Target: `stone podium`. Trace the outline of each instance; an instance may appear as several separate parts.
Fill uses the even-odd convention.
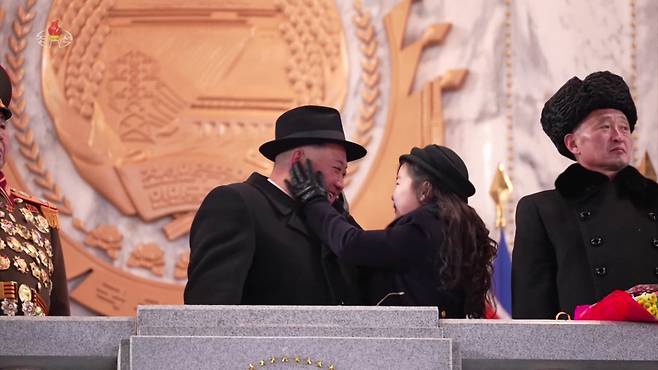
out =
[[[0,369],[236,369],[240,370],[277,369],[421,369],[658,369],[658,325],[650,324],[588,321],[510,320],[439,320],[436,308],[407,307],[201,306],[140,306],[135,317],[0,317]]]
[[[136,335],[131,338],[128,346],[122,346],[121,359],[129,359],[129,366],[120,365],[127,369],[249,369],[262,368],[283,369],[299,366],[326,369],[460,369],[460,360],[453,355],[452,339],[442,338],[438,325],[438,311],[433,308],[327,307],[255,306],[189,306],[184,309],[174,306],[148,306],[138,308],[136,323]]]

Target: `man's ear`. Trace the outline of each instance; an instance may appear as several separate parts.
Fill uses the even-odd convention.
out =
[[[563,141],[566,148],[575,156],[579,155],[580,154],[580,150],[576,141],[577,141],[575,135],[572,133],[568,133],[570,134],[565,135]]]
[[[299,148],[293,150],[290,159],[290,163],[291,165],[295,163],[304,159],[304,153],[303,149]]]

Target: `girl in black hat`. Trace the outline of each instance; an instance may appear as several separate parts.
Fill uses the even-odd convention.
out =
[[[491,283],[492,261],[496,251],[496,242],[489,237],[489,232],[480,217],[467,203],[467,198],[476,192],[468,177],[467,168],[459,156],[449,148],[430,144],[424,148],[412,148],[411,153],[401,156],[393,197],[396,219],[384,230],[364,231],[352,225],[328,204],[322,182],[321,174],[314,172],[309,161],[305,166],[299,162],[292,168],[289,189],[303,204],[308,225],[332,250],[339,257],[347,262],[374,268],[369,283],[368,301],[373,304],[428,306],[439,306],[441,317],[461,318],[466,317],[483,317],[486,305],[491,303],[488,294]]]

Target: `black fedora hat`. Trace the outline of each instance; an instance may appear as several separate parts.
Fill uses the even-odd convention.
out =
[[[11,81],[7,73],[1,65],[0,68],[0,112],[5,120],[9,119],[12,115],[11,111],[8,109],[11,100],[12,92],[12,88]]]
[[[545,104],[542,110],[540,120],[544,131],[558,149],[559,153],[575,161],[574,155],[566,147],[564,143],[564,137],[575,130],[582,121],[594,110],[609,108],[616,109],[624,113],[629,123],[632,132],[637,120],[637,111],[627,84],[622,77],[607,71],[590,73],[583,81],[574,76],[564,84]]]
[[[456,152],[447,147],[434,144],[430,144],[421,149],[417,147],[412,148],[410,154],[401,155],[399,158],[400,163],[405,162],[409,162],[416,165],[429,175],[433,182],[439,185],[442,190],[454,193],[461,197],[465,202],[469,196],[475,195],[475,188],[469,180],[468,171],[466,165]]]
[[[285,151],[304,145],[332,142],[343,145],[346,151],[347,160],[352,161],[364,157],[368,151],[358,144],[345,140],[340,114],[336,109],[322,106],[307,105],[294,108],[282,114],[277,120],[275,126],[275,139],[261,145],[259,151],[267,158],[273,161],[277,155]]]

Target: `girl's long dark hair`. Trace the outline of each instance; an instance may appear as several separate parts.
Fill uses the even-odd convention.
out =
[[[442,289],[460,289],[464,294],[464,312],[471,317],[483,317],[487,305],[494,306],[489,293],[493,268],[492,262],[497,250],[497,242],[489,237],[489,231],[484,223],[475,210],[466,203],[464,199],[454,193],[445,191],[421,169],[412,163],[407,162],[411,169],[410,174],[413,181],[413,185],[421,204],[435,203],[438,207],[440,218],[443,224],[443,244],[438,248],[435,261]],[[421,184],[427,180],[431,185],[431,194],[421,195]]]

